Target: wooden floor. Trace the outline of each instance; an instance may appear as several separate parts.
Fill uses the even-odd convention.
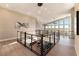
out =
[[[74,39],[70,39],[69,37],[65,36],[63,37],[62,35],[61,38],[59,42],[59,43],[56,44],[54,48],[50,49],[52,50],[46,55],[51,56],[76,56],[76,54],[74,46]]]
[[[29,50],[20,44],[16,42],[14,42],[14,43],[4,46],[0,48],[0,56],[34,56],[36,55]]]
[[[0,47],[11,43],[16,41],[16,39],[12,39],[14,40],[2,41],[0,41]]]
[[[51,49],[47,55],[48,56],[76,56],[76,54],[74,46],[74,40],[72,39],[67,38],[69,37],[62,37],[62,35],[60,40],[59,43],[58,43]],[[36,56],[36,54],[35,54],[28,49],[23,46],[15,41],[16,42],[11,43],[7,45],[4,45],[0,47],[0,56]]]

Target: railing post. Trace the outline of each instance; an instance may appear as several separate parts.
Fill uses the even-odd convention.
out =
[[[20,41],[22,41],[22,32],[20,32]]]
[[[43,33],[41,36],[41,56],[43,56]]]
[[[54,33],[54,46],[55,44],[55,31]]]
[[[17,32],[17,42],[18,40],[18,30]]]
[[[33,39],[31,34],[31,51],[32,49],[32,39]]]
[[[49,35],[49,43],[51,43],[51,35]]]
[[[24,46],[26,46],[26,31],[24,34],[24,40],[25,38],[24,42]]]
[[[60,40],[60,32],[58,30],[58,40]]]

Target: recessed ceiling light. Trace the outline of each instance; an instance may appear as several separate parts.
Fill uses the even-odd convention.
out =
[[[6,7],[9,7],[8,3],[7,5],[6,3]]]
[[[42,12],[39,10],[38,13],[39,14]]]
[[[44,9],[47,10],[47,8]]]

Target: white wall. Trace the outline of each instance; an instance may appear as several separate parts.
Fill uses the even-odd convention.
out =
[[[30,24],[30,29],[29,27],[26,31],[29,33],[35,33],[35,28],[36,30],[35,23],[36,18],[26,15],[25,15],[12,11],[2,8],[0,8],[0,40],[9,38],[16,37],[16,32],[17,34],[15,27],[15,25],[18,20],[21,21],[25,22]]]
[[[77,55],[79,56],[79,35],[75,35],[75,47]],[[79,11],[79,4],[75,4],[75,12],[78,11]],[[75,32],[76,32],[76,27],[75,28]],[[75,26],[76,24],[76,23],[75,21]],[[76,18],[74,19],[76,20]],[[76,15],[76,14],[75,13],[75,15]],[[75,34],[76,34],[77,33],[75,33]]]
[[[36,30],[43,30],[44,28],[43,24],[41,24],[43,23],[37,20],[36,21]],[[39,20],[40,20],[40,19],[39,18]]]

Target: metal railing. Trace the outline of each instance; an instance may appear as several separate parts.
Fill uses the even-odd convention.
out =
[[[22,44],[22,45],[26,47],[33,52],[38,55],[44,56],[45,55],[49,52],[51,48],[55,46],[55,45],[60,39],[60,35],[59,31],[57,32],[52,32],[52,34],[43,34],[37,35],[33,34],[29,34],[25,32],[19,31],[17,31],[17,41]],[[46,40],[47,40],[47,41],[46,42]]]

